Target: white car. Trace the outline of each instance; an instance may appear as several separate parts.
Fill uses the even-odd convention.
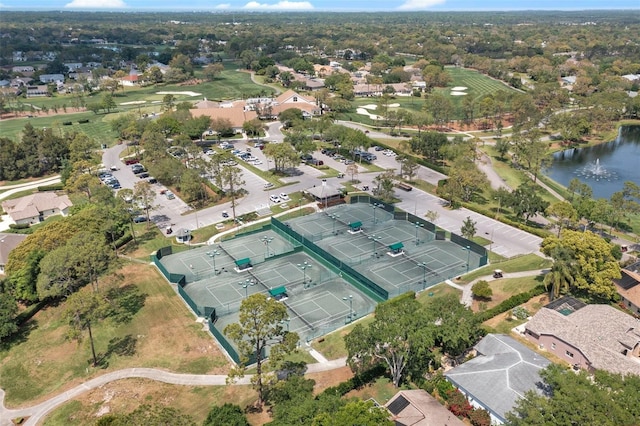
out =
[[[280,203],[281,201],[281,200],[278,195],[270,195],[270,201],[274,203]]]
[[[256,159],[252,161],[252,164],[255,165],[260,165],[264,163],[259,159]]]
[[[288,195],[289,194],[284,193],[280,193],[279,196],[279,198],[283,201],[289,201],[290,199]]]

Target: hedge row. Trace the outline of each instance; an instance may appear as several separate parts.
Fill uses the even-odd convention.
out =
[[[324,393],[341,397],[354,389],[358,389],[384,375],[386,371],[386,367],[382,365],[378,365],[360,374],[355,375],[354,377],[335,386],[325,389]]]
[[[540,237],[545,238],[553,234],[545,229],[543,229],[532,227],[520,222],[513,221],[509,219],[502,215],[498,220],[503,223]],[[475,212],[491,218],[495,217],[495,212],[488,209],[483,208],[474,204],[461,202],[456,202],[460,205],[466,208]]]
[[[516,307],[526,302],[536,296],[543,294],[547,291],[544,285],[538,285],[527,292],[515,295],[505,300],[496,306],[485,311],[477,313],[475,316],[479,322],[483,322],[494,317],[499,314],[503,313]]]
[[[31,224],[25,223],[20,224],[12,223],[8,225],[10,229],[15,230],[27,229],[31,226],[29,225]]]
[[[64,189],[64,184],[62,183],[58,183],[56,184],[52,184],[44,186],[38,186],[37,189],[40,192],[55,191],[59,191]]]

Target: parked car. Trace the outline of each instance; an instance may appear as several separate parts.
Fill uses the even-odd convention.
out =
[[[264,184],[264,187],[265,189],[270,188],[274,186],[273,183],[269,182],[268,182]]]
[[[111,165],[110,168],[111,171],[116,171],[120,169],[115,165]]]
[[[346,165],[354,164],[354,161],[350,159],[345,159],[344,162],[345,166]]]
[[[141,179],[145,179],[150,177],[149,173],[145,172],[141,172],[143,173],[139,173],[138,176]]]
[[[133,221],[136,223],[143,223],[147,221],[147,218],[144,216],[138,216],[133,219]]]
[[[153,177],[150,177],[148,180],[149,183],[151,184],[155,184],[157,183],[157,179]]]
[[[283,192],[279,194],[279,198],[283,201],[290,201],[290,196],[289,198],[288,194]]]
[[[222,217],[224,218],[228,218],[229,216],[228,212],[227,211],[223,211],[222,213]]]
[[[172,200],[170,199],[175,199],[175,195],[170,191],[167,191],[165,194],[166,198]]]
[[[210,155],[215,155],[216,151],[215,151],[211,149],[207,149],[204,153],[207,155],[212,156]]]
[[[383,147],[379,146],[375,145],[377,146],[374,146],[374,150],[377,151],[383,151],[384,149]]]
[[[270,201],[274,203],[280,203],[281,201],[281,200],[278,195],[272,194],[274,195],[270,195]]]

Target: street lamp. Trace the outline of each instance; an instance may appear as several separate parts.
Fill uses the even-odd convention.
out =
[[[221,254],[216,250],[214,250],[206,253],[212,259],[213,265],[214,275],[217,275],[218,272],[216,268],[215,259],[216,255],[217,256]]]
[[[271,237],[263,236],[261,239],[261,241],[266,245],[266,249],[265,260],[268,256],[269,258],[269,245],[273,240],[275,238]]]
[[[418,235],[418,231],[420,227],[424,227],[424,224],[421,223],[416,221],[415,224],[416,233],[415,234],[415,244],[418,245],[419,243]]]
[[[249,279],[247,279],[243,282],[239,282],[239,283],[245,290],[245,300],[248,296],[248,287],[256,285],[254,284],[256,283]]]
[[[343,300],[349,300],[350,310],[348,318],[350,323],[353,319],[353,297],[354,296],[350,295],[347,297],[343,297]]]
[[[336,224],[337,220],[340,216],[337,214],[329,214],[329,217],[333,219],[333,233],[335,236],[336,232]]]
[[[373,218],[374,226],[377,223],[376,218],[376,209],[381,206],[377,203],[373,203],[372,205],[373,211]]]
[[[500,214],[501,209],[501,205],[502,197],[494,197],[494,200],[498,200],[499,204],[496,216],[495,218],[497,219]]]
[[[466,246],[467,254],[467,273],[469,272],[469,268],[470,254],[470,246]]]
[[[307,262],[306,261],[302,264],[298,264],[297,266],[303,271],[303,284],[305,284],[306,284],[306,275],[306,270],[312,266]],[[306,287],[306,285],[305,285],[305,289]]]
[[[426,262],[422,262],[418,264],[418,266],[423,268],[423,281],[422,279],[423,287],[423,291],[426,287],[426,271],[428,266]]]
[[[379,236],[372,235],[367,238],[373,241],[373,254],[371,255],[375,256],[377,254],[376,249],[376,242],[383,238],[380,236]]]

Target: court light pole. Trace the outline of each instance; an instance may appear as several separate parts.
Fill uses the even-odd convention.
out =
[[[337,220],[340,216],[337,214],[330,214],[329,217],[333,219],[333,233],[335,236],[336,232],[336,224]]]
[[[418,233],[420,227],[424,227],[424,224],[421,223],[416,221],[415,224],[416,231],[415,232],[415,244],[417,245],[419,244]]]
[[[256,285],[254,284],[256,283],[249,279],[247,279],[243,282],[238,283],[245,289],[245,299],[248,298],[248,287]]]
[[[467,254],[467,267],[466,269],[468,274],[469,271],[470,251],[470,246],[466,246]]]
[[[353,318],[353,310],[352,306],[353,302],[353,297],[354,296],[350,295],[347,297],[343,297],[343,300],[348,300],[349,302],[350,308],[349,317],[348,315],[349,321],[350,322],[352,322]]]
[[[378,203],[374,203],[372,204],[373,210],[373,220],[374,226],[377,222],[376,217],[376,211],[378,207],[380,207]]]
[[[213,265],[214,275],[217,275],[218,271],[217,272],[215,261],[215,257],[219,255],[220,253],[216,250],[214,250],[206,253],[212,259]]]
[[[265,260],[267,256],[268,258],[269,256],[269,245],[273,240],[275,238],[271,237],[269,237],[265,236],[261,238],[261,240],[266,246],[266,251]]]
[[[422,279],[423,286],[422,290],[425,290],[426,286],[426,275],[427,263],[425,262],[421,262],[421,263],[417,265],[423,268],[423,281]]]
[[[303,271],[303,284],[305,284],[306,284],[306,275],[306,270],[312,266],[307,262],[306,261],[302,264],[298,264],[297,266]],[[305,289],[306,287],[306,285],[305,285]]]
[[[372,255],[376,255],[377,254],[376,249],[376,242],[380,240],[383,237],[372,235],[367,238],[371,240],[372,240],[373,244],[373,249],[372,247],[373,253]]]

